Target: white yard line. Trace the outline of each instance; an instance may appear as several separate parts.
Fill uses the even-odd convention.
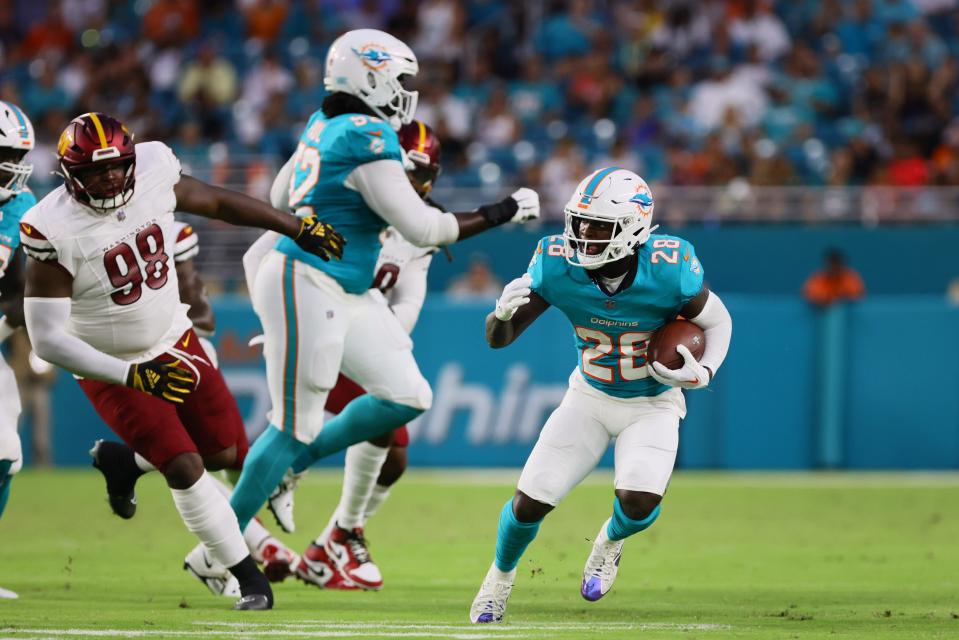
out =
[[[728,625],[700,623],[682,623],[574,622],[511,624],[499,626],[485,626],[441,624],[420,624],[400,622],[368,623],[347,623],[336,621],[316,621],[297,623],[256,623],[209,621],[192,623],[197,626],[216,627],[212,629],[179,630],[155,628],[148,629],[14,628],[0,628],[1,640],[38,640],[92,637],[117,638],[197,637],[224,638],[248,633],[260,637],[297,638],[335,638],[365,635],[394,638],[438,638],[454,640],[477,640],[539,637],[543,631],[568,632],[602,629],[609,631],[620,630],[645,631],[663,630],[684,631],[710,631],[731,629]]]
[[[377,629],[384,628],[396,630],[425,629],[430,630],[489,631],[499,633],[508,633],[512,631],[545,630],[565,630],[594,629],[598,628],[611,630],[622,629],[646,629],[705,630],[732,629],[729,625],[701,623],[631,622],[566,622],[544,623],[506,623],[501,625],[479,626],[465,623],[461,624],[439,624],[398,622],[347,622],[331,620],[313,620],[287,623],[253,623],[224,621],[196,621],[192,624],[200,626],[218,626],[234,628],[255,628],[264,627],[273,629],[284,628],[297,629],[328,628]]]
[[[1,634],[18,634],[10,637],[16,640],[43,638],[107,637],[120,638],[182,637],[187,638],[209,637],[214,638],[233,638],[245,632],[252,633],[259,637],[302,638],[328,638],[355,637],[362,634],[394,638],[441,638],[455,640],[484,640],[505,637],[498,633],[464,633],[400,631],[374,629],[360,631],[343,629],[337,630],[311,630],[273,629],[266,627],[249,628],[237,628],[228,630],[194,630],[190,631],[157,629],[143,630],[99,629],[50,629],[46,628],[0,629]],[[510,638],[528,638],[526,634],[515,634],[504,636]]]

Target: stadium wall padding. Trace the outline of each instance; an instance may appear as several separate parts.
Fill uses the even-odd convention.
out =
[[[706,279],[716,291],[733,293],[798,295],[807,276],[822,266],[824,250],[832,246],[846,252],[849,263],[860,272],[870,294],[944,294],[950,280],[959,277],[959,263],[955,249],[959,244],[959,224],[930,226],[885,226],[873,228],[850,226],[726,226],[715,228],[691,226],[679,228],[661,227],[656,232],[678,235],[692,242],[705,269]],[[561,233],[561,226],[550,226],[531,229],[508,226],[488,234],[482,234],[452,246],[456,258],[451,264],[440,254],[434,260],[430,272],[430,290],[444,290],[452,278],[461,273],[474,253],[486,256],[492,269],[504,283],[520,275],[525,269],[539,238],[544,235]]]
[[[838,310],[831,322],[794,296],[761,296],[730,294],[724,297],[734,319],[733,344],[727,361],[709,390],[687,392],[688,416],[681,427],[680,468],[733,469],[956,469],[959,463],[959,308],[949,306],[940,296],[878,296]],[[416,355],[435,392],[434,408],[413,425],[412,466],[520,467],[549,412],[561,398],[576,360],[570,326],[558,311],[550,310],[508,349],[492,350],[484,342],[484,322],[489,303],[454,303],[438,298],[429,300],[414,334]],[[221,298],[215,301],[218,324],[217,342],[221,364],[252,432],[264,428],[269,404],[260,353],[245,344],[260,328],[245,298]],[[64,465],[88,465],[87,451],[96,437],[111,437],[70,377],[61,373],[54,388],[54,462]],[[840,388],[827,410],[838,427],[837,433],[823,432],[822,375],[839,381]],[[824,358],[822,346],[836,341],[822,333],[838,322],[843,328],[839,357]],[[28,451],[29,423],[20,430]],[[903,335],[906,340],[912,351],[902,351]],[[601,464],[611,466],[610,453]]]

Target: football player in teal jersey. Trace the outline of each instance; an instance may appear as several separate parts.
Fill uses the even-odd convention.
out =
[[[416,57],[407,45],[383,31],[363,29],[348,32],[335,40],[327,55],[324,83],[330,94],[306,125],[296,152],[275,180],[273,193],[285,191],[287,205],[299,215],[320,214],[336,225],[348,243],[341,261],[335,265],[319,261],[283,239],[259,262],[250,293],[263,328],[267,381],[272,403],[269,428],[253,444],[231,501],[242,528],[251,520],[294,462],[300,470],[321,457],[389,432],[429,409],[433,393],[413,360],[411,340],[393,314],[370,290],[380,248],[380,233],[390,225],[417,247],[443,246],[509,222],[523,222],[539,216],[539,195],[525,187],[499,202],[457,215],[434,208],[420,198],[406,176],[396,129],[413,120],[418,95],[403,85],[419,71]],[[368,391],[324,425],[324,404],[341,371]]]
[[[10,336],[16,328],[23,326],[23,254],[18,249],[20,241],[19,222],[28,209],[36,203],[36,198],[26,185],[33,166],[23,163],[24,156],[36,145],[31,122],[15,104],[0,101],[0,344]],[[17,421],[21,410],[19,394],[13,372],[0,354],[0,516],[4,511],[9,495],[12,477],[22,466],[21,446],[17,431]],[[0,598],[17,598],[17,593],[0,588]]]
[[[721,300],[704,285],[702,267],[690,243],[678,237],[652,234],[653,196],[644,180],[629,170],[613,167],[596,171],[581,182],[565,208],[565,234],[541,239],[525,275],[509,283],[486,321],[486,337],[493,349],[508,346],[551,305],[563,312],[573,325],[579,364],[570,377],[569,388],[560,406],[552,413],[524,467],[516,492],[501,510],[494,560],[470,609],[472,623],[501,622],[521,556],[535,536],[544,517],[595,467],[611,441],[615,440],[615,493],[612,516],[600,527],[582,575],[581,596],[592,602],[607,594],[615,579],[625,538],[649,528],[657,517],[677,454],[679,421],[685,416],[685,402],[681,390],[707,387],[726,355],[731,336],[731,318]],[[654,331],[679,314],[701,327],[706,335],[705,353],[698,362],[684,346],[677,348],[686,363],[676,371],[646,360],[647,341]]]

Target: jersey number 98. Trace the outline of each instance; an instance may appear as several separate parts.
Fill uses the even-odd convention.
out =
[[[139,300],[142,294],[142,284],[146,284],[151,289],[160,289],[167,283],[169,266],[168,256],[165,252],[163,234],[159,226],[153,224],[139,232],[135,239],[136,250],[126,243],[116,245],[104,254],[104,266],[111,284],[116,290],[110,296],[115,304],[122,306],[130,305]],[[137,252],[145,264],[142,271],[137,256]]]

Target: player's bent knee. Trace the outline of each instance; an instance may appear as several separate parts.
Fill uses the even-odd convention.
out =
[[[370,388],[370,394],[379,399],[406,406],[417,410],[421,413],[432,408],[433,394],[430,385],[422,375],[418,375],[404,383],[401,387],[386,389]]]
[[[518,489],[513,497],[513,513],[518,521],[528,523],[537,522],[543,519],[547,514],[553,510],[554,506],[546,503],[535,500]]]
[[[391,446],[393,439],[393,432],[392,430],[384,434],[368,440],[369,443],[375,446],[382,448],[387,448]]]
[[[625,490],[621,489],[616,491],[619,502],[624,514],[629,518],[633,520],[643,520],[649,516],[653,511],[662,501],[662,496],[660,495],[648,492]]]
[[[166,463],[162,471],[168,485],[172,489],[185,490],[193,486],[200,478],[204,472],[203,458],[196,452],[186,452],[178,455]]]
[[[216,471],[232,467],[237,457],[237,447],[233,445],[219,452],[202,456],[204,465],[207,470]]]

